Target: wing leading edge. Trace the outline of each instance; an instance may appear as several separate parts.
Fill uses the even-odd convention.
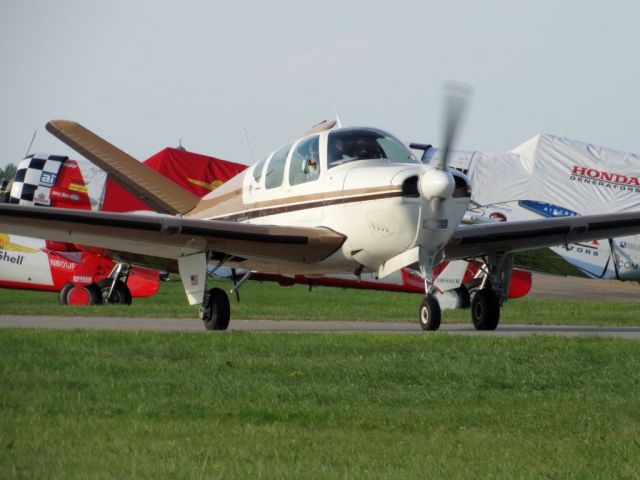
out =
[[[459,227],[444,249],[445,258],[449,260],[475,257],[492,254],[507,253],[550,247],[584,241],[625,236],[640,233],[640,212],[568,217],[517,222],[498,223]]]
[[[77,211],[66,209],[34,207],[0,204],[0,230],[8,233],[92,246],[115,251],[127,252],[152,258],[176,259],[191,254],[208,251],[239,257],[256,257],[295,262],[312,263],[320,261],[338,250],[345,240],[344,236],[325,228],[306,228],[248,224],[224,221],[203,220],[161,215]]]

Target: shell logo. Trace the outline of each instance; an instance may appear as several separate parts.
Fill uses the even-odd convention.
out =
[[[38,249],[35,249],[16,244],[10,242],[10,236],[6,233],[0,232],[0,250],[11,251],[23,252],[30,253],[34,253],[38,252]]]

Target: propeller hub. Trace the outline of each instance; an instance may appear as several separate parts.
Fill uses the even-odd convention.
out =
[[[427,200],[431,200],[436,198],[443,199],[451,197],[455,188],[455,182],[451,174],[443,170],[435,169],[428,169],[420,176],[419,185],[420,194]]]

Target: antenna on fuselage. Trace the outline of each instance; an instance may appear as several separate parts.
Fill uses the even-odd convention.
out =
[[[30,143],[24,157],[25,158],[28,156],[33,144],[37,133],[37,129],[35,130]]]
[[[250,144],[248,135],[247,131],[245,127],[243,127],[243,130],[245,139],[247,146],[248,152],[252,163],[256,163],[255,162]]]
[[[342,127],[342,123],[339,116],[337,107],[335,101],[332,102],[333,105],[336,117],[336,125],[339,129],[340,128]]]

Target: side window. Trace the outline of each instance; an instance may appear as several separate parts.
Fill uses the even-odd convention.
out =
[[[258,162],[255,166],[253,170],[253,176],[255,183],[259,183],[262,176],[263,168],[265,163],[268,158],[268,156]]]
[[[289,171],[289,181],[290,185],[295,185],[312,181],[318,178],[320,172],[319,153],[319,137],[315,136],[302,141],[297,145],[292,154],[291,163]]]
[[[275,152],[268,164],[265,175],[265,187],[268,189],[279,187],[283,181],[285,164],[291,145],[291,144]]]

